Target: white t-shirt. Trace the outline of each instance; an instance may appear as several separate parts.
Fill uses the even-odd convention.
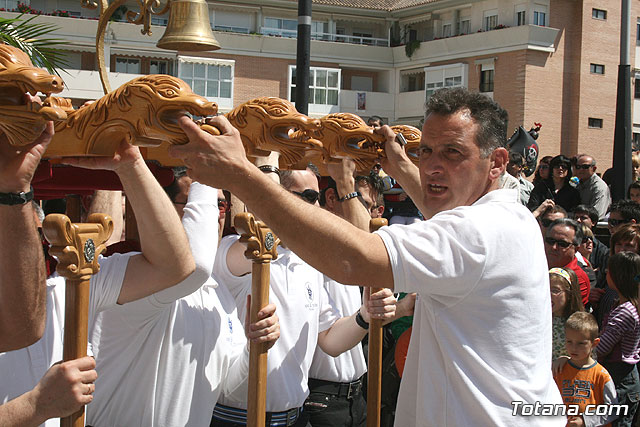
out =
[[[318,346],[315,351],[309,374],[310,378],[343,383],[351,382],[360,378],[367,370],[366,364],[361,343],[359,343],[355,347],[335,357],[328,355]],[[358,287],[343,285],[325,276],[325,287],[330,297],[330,301],[341,317],[350,316],[356,312],[362,305],[362,298]]]
[[[517,190],[494,190],[472,204],[437,214],[430,220],[407,226],[384,227],[378,231],[386,246],[393,271],[395,292],[418,292],[412,333],[398,400],[395,425],[399,427],[422,426],[469,426],[564,425],[566,420],[543,417],[513,417],[511,402],[561,404],[562,400],[551,374],[551,309],[547,264],[539,227],[530,212],[517,202]]]
[[[234,300],[225,288],[219,286],[210,276],[216,249],[217,235],[217,190],[193,182],[184,211],[183,222],[198,270],[206,270],[205,279],[195,273],[179,284],[142,299],[106,310],[101,315],[94,334],[94,350],[96,354],[98,377],[93,401],[87,408],[87,424],[98,426],[161,426],[165,427],[186,426],[204,426],[209,424],[214,405],[222,388],[227,385],[232,386],[229,373],[237,371],[235,384],[239,385],[248,372],[248,355],[243,328],[237,317]]]
[[[297,255],[285,248],[279,247],[277,260],[270,262],[270,302],[275,304],[281,326],[280,337],[269,351],[267,358],[267,378],[266,411],[271,412],[278,412],[302,406],[308,394],[308,374],[319,333],[328,329],[339,318],[329,302],[329,297],[323,285],[323,275],[300,259]],[[221,240],[214,266],[214,278],[221,284],[226,285],[236,301],[240,318],[244,318],[246,311],[246,299],[251,290],[252,274],[236,277],[228,269],[226,260],[228,251],[240,236],[227,236]],[[247,409],[247,393],[222,394],[217,402],[233,407]]]
[[[55,363],[63,359],[64,326],[65,308],[65,279],[56,275],[47,280],[47,299],[46,303],[47,313],[46,325],[43,337],[38,341],[30,346],[18,350],[0,353],[0,397],[3,404],[34,388],[49,368]],[[97,314],[101,311],[116,304],[121,288],[130,254],[122,255],[116,254],[109,257],[99,257],[100,268],[99,272],[91,277],[90,288],[89,315],[89,338],[91,336]],[[54,418],[45,422],[44,426],[59,426],[59,418]]]

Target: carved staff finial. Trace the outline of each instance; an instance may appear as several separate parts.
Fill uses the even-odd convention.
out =
[[[241,234],[240,241],[248,246],[244,256],[252,261],[252,282],[250,314],[250,323],[258,321],[258,312],[269,303],[270,261],[277,258],[277,245],[281,242],[262,221],[257,221],[251,213],[240,213],[234,217],[234,226]],[[248,404],[247,409],[247,425],[253,427],[264,427],[266,414],[266,385],[267,363],[267,349],[265,343],[250,343]]]
[[[72,223],[67,216],[59,214],[48,215],[43,222],[44,235],[51,244],[50,253],[58,259],[57,272],[67,279],[65,291],[65,320],[63,358],[67,361],[87,356],[88,328],[88,316],[90,292],[90,277],[99,271],[98,257],[105,249],[105,244],[113,230],[113,221],[108,215],[96,213],[88,216],[88,223]],[[84,427],[84,407],[73,414],[62,419],[60,425],[64,427]]]
[[[264,223],[255,219],[253,215],[249,213],[239,213],[234,219],[235,228],[240,232],[241,236],[240,241],[248,246],[245,252],[245,257],[255,262],[269,262],[277,257],[277,247],[281,242]]]
[[[95,213],[89,216],[88,223],[72,223],[67,216],[60,214],[54,214],[48,215],[43,223],[43,230],[46,238],[51,243],[50,254],[56,257],[58,261],[57,273],[66,278],[73,280],[87,280],[99,270],[98,257],[106,248],[104,244],[110,236],[113,230],[113,221],[108,215]]]

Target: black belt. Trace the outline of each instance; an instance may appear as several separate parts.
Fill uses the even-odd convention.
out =
[[[214,408],[213,415],[212,417],[217,420],[233,423],[246,424],[247,422],[247,411],[243,409],[235,408],[217,403]],[[302,411],[301,408],[293,408],[286,411],[278,412],[266,412],[266,426],[293,426],[297,421]]]
[[[349,399],[362,392],[362,383],[361,379],[348,383],[344,383],[328,381],[310,378],[308,383],[310,391],[343,397]]]

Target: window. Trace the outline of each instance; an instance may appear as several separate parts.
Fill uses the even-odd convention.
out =
[[[340,74],[340,69],[335,69],[311,67],[309,78],[309,104],[334,105],[338,106],[339,96]],[[290,73],[291,77],[290,84],[290,100],[295,102],[296,74],[296,66],[290,66]]]
[[[638,20],[636,28],[636,45],[640,45],[640,20]]]
[[[165,74],[172,75],[172,71],[171,62],[167,60],[150,60],[150,67],[149,74]]]
[[[423,68],[419,68],[417,69],[404,70],[400,72],[400,92],[407,92],[420,91],[425,89],[425,72]]]
[[[527,24],[526,19],[526,11],[523,10],[521,11],[516,12],[516,26],[520,26],[525,25]]]
[[[484,31],[489,31],[494,29],[498,24],[498,16],[497,11],[488,11],[490,12],[485,12],[484,21]]]
[[[452,33],[452,24],[448,23],[449,24],[444,24],[442,27],[442,37],[451,37]]]
[[[492,69],[490,70],[485,70],[481,71],[480,80],[480,84],[479,91],[484,93],[487,92],[493,92],[494,88],[494,70]]]
[[[460,29],[459,33],[462,34],[469,34],[470,32],[470,19],[465,19],[460,21]]]
[[[324,37],[326,34],[328,37],[329,29],[328,22],[312,21],[311,26],[311,33],[314,35]]]
[[[409,29],[409,40],[407,41],[415,41],[418,39],[417,34],[417,30],[415,29]]]
[[[590,118],[592,117],[588,118],[588,127],[591,128],[602,128],[603,126],[603,119],[597,118]]]
[[[353,37],[357,39],[357,38],[361,38],[360,39],[356,41],[360,43],[360,44],[373,45],[374,43],[372,39],[373,38],[373,34],[368,32],[356,31],[353,32]]]
[[[640,78],[637,78],[637,76],[634,80],[634,98],[636,99],[640,99]]]
[[[593,8],[592,11],[592,18],[597,19],[606,20],[607,14],[607,12],[608,11],[604,10]]]
[[[448,65],[431,67],[427,67],[424,69],[425,73],[426,87],[426,98],[428,99],[437,90],[444,87],[467,87],[467,64],[458,63]]]
[[[180,66],[179,77],[190,85],[194,93],[211,98],[217,98],[232,99],[233,66],[222,61],[203,62],[181,61]]]
[[[601,64],[597,64],[591,63],[590,66],[590,72],[593,74],[604,74],[605,68],[605,66]]]
[[[116,64],[115,71],[119,73],[123,73],[140,74],[140,59],[119,57],[116,57]]]
[[[548,25],[547,24],[546,20],[547,10],[546,6],[542,5],[534,5],[533,20],[533,25],[544,26]]]
[[[262,34],[271,35],[281,36],[286,37],[296,37],[297,33],[297,20],[267,17],[265,20],[265,24],[262,30]]]

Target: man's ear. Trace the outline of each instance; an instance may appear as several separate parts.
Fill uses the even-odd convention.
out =
[[[506,167],[509,161],[509,156],[508,152],[505,148],[501,147],[494,150],[491,155],[491,169],[489,173],[489,176],[492,181],[498,179],[506,169]]]
[[[595,164],[593,167],[594,174],[597,169],[597,167]]]
[[[337,193],[335,189],[331,188],[327,188],[325,192],[325,203],[326,209],[332,212],[335,212],[338,202],[339,204]]]

